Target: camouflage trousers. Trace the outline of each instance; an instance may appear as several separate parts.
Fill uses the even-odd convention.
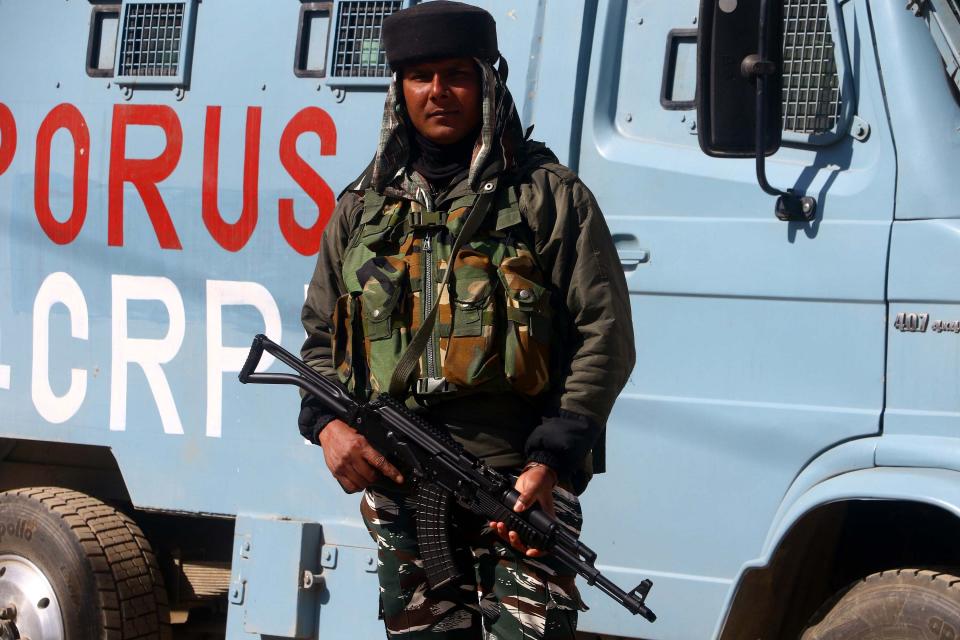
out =
[[[382,611],[388,638],[407,640],[491,640],[517,640],[521,639],[574,640],[578,610],[582,605],[575,583],[575,575],[550,555],[529,559],[508,546],[477,516],[455,508],[451,533],[455,548],[454,555],[465,576],[460,582],[429,591],[422,562],[419,557],[412,494],[378,487],[367,489],[361,503],[361,513],[370,534],[378,545],[380,594]],[[555,506],[559,520],[578,535],[582,519],[579,502],[573,494],[558,487],[555,491]]]

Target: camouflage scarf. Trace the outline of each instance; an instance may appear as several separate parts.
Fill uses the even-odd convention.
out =
[[[506,85],[508,67],[505,59],[501,57],[497,69],[483,60],[474,59],[481,73],[482,124],[480,133],[475,145],[468,175],[469,184],[475,190],[483,171],[489,163],[494,161],[493,152],[499,150],[504,169],[514,166],[514,154],[522,135],[521,124],[511,95]],[[429,189],[424,189],[425,185],[405,171],[410,159],[410,124],[401,95],[400,78],[395,72],[385,100],[378,147],[372,168],[372,183],[375,190],[382,193],[386,186],[400,178],[399,187],[406,193],[412,195],[429,207]]]

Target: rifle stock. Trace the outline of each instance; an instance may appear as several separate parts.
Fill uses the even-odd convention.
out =
[[[526,545],[551,552],[571,569],[633,613],[653,622],[657,617],[644,603],[653,582],[647,579],[626,593],[595,568],[596,553],[579,541],[554,519],[536,507],[517,514],[512,508],[518,496],[508,477],[488,467],[464,450],[444,429],[429,422],[386,394],[369,403],[356,403],[342,385],[324,376],[260,333],[255,338],[239,377],[241,383],[292,384],[317,397],[331,413],[355,428],[380,452],[414,478],[418,513],[417,535],[429,584],[433,589],[459,577],[460,573],[451,553],[448,524],[451,504],[454,500],[464,508],[487,519],[505,522],[510,530],[516,531]],[[295,371],[297,375],[254,372],[265,350]]]

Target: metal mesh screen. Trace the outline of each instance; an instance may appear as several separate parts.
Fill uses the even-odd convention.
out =
[[[166,2],[164,3],[128,3],[123,25],[118,74],[123,76],[165,77],[178,75],[180,60],[181,39],[183,31],[185,2]]]
[[[806,134],[830,132],[836,125],[841,112],[840,83],[834,53],[834,49],[827,8],[827,0],[784,0],[784,70],[782,96],[783,104],[784,130]]]
[[[339,2],[336,29],[336,37],[332,75],[342,77],[388,77],[390,73],[381,44],[381,29],[383,21],[390,14],[402,8],[402,0],[378,1],[351,0]]]

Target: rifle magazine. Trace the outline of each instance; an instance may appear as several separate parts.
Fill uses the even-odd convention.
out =
[[[449,513],[452,493],[435,484],[421,481],[415,495],[418,546],[430,589],[437,589],[461,578],[462,574],[457,565],[453,556],[449,534]]]

